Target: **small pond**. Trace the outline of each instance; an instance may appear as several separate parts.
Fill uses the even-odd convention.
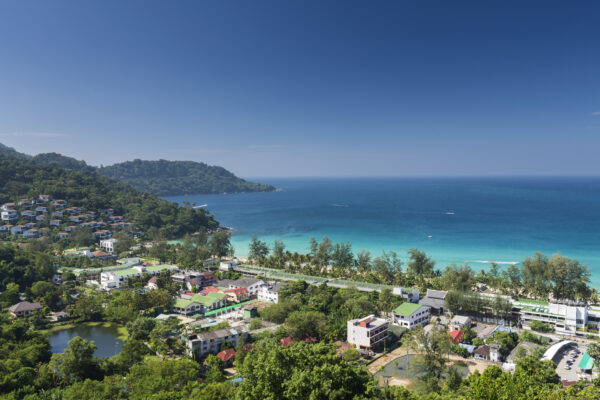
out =
[[[401,356],[389,363],[374,375],[378,377],[391,377],[403,379],[413,379],[418,377],[418,372],[414,365],[411,365],[411,361],[417,356],[414,355],[408,355],[404,356]],[[454,366],[461,377],[466,377],[469,371],[467,366],[460,363],[454,363]]]
[[[123,341],[117,338],[119,335],[117,327],[113,326],[91,325],[82,324],[71,328],[54,331],[49,334],[49,340],[52,353],[62,353],[68,345],[69,340],[77,336],[79,336],[88,341],[94,341],[96,345],[95,357],[111,357],[119,353],[122,349]]]

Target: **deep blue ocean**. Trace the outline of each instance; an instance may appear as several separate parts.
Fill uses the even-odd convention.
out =
[[[578,177],[560,178],[295,178],[291,179],[257,178],[253,180],[274,185],[283,191],[267,193],[179,196],[166,199],[179,202],[186,200],[207,207],[221,224],[235,228],[233,242],[237,255],[247,255],[249,241],[254,233],[271,244],[274,239],[282,240],[290,251],[307,252],[310,236],[320,239],[326,234],[334,241],[350,241],[355,253],[366,248],[375,256],[386,250],[394,250],[404,259],[408,249],[415,247],[425,251],[437,261],[439,268],[451,263],[468,263],[476,270],[488,267],[491,260],[506,265],[520,261],[537,251],[549,254],[558,253],[579,260],[592,268],[592,285],[600,288],[600,178]]]

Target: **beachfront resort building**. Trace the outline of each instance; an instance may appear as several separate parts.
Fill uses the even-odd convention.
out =
[[[518,310],[518,314],[520,319],[523,324],[527,325],[534,321],[544,322],[553,327],[556,333],[568,335],[575,335],[582,332],[586,325],[591,324],[597,327],[600,322],[600,309],[596,307],[570,302],[548,302],[524,299],[519,299],[513,302],[513,306]]]
[[[430,307],[418,304],[405,302],[392,311],[392,319],[393,323],[411,330],[418,325],[425,325],[429,323],[430,315]]]
[[[388,331],[389,323],[386,319],[377,318],[373,315],[370,315],[361,319],[355,319],[347,321],[347,342],[359,349],[364,348],[373,348],[380,344],[384,343],[388,336]]]

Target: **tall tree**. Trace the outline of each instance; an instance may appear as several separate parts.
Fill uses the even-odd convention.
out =
[[[222,230],[212,234],[210,238],[209,245],[210,251],[212,255],[220,258],[225,256],[229,254],[231,249],[231,245],[230,241],[231,235],[230,231],[226,230]]]
[[[474,273],[468,264],[466,264],[459,266],[453,264],[446,267],[443,274],[442,279],[443,285],[446,290],[456,290],[465,292],[471,289],[474,283]]]
[[[384,251],[382,255],[376,258],[373,262],[373,268],[374,272],[380,281],[385,284],[392,284],[399,283],[402,278],[402,261],[398,257],[396,253],[392,251],[388,252]]]
[[[272,256],[275,262],[275,266],[278,268],[283,268],[285,260],[285,246],[283,242],[279,240],[275,240],[273,244],[273,247]]]
[[[347,276],[349,271],[353,264],[354,258],[351,247],[351,245],[348,241],[344,243],[336,243],[333,247],[332,255],[331,257],[335,275],[339,277],[340,276]]]
[[[427,392],[434,391],[439,391],[439,381],[446,369],[446,360],[451,348],[450,336],[443,326],[433,323],[431,329],[427,332],[420,326],[412,330],[407,343],[408,348],[419,353],[411,363],[411,368],[415,369],[422,385]]]
[[[370,252],[365,250],[362,250],[358,252],[356,259],[356,265],[359,273],[364,274],[371,272],[371,256]]]
[[[253,261],[253,263],[264,260],[267,256],[269,254],[269,250],[266,242],[259,240],[257,236],[254,234],[249,245],[249,249],[248,258]]]
[[[503,272],[503,276],[505,280],[507,285],[507,289],[514,298],[518,297],[521,292],[522,288],[522,284],[521,273],[519,269],[516,265],[512,264]]]
[[[94,357],[94,353],[96,349],[94,341],[88,342],[80,337],[76,336],[68,342],[68,346],[63,353],[54,354],[50,362],[50,367],[63,382],[69,384],[75,381],[82,380],[89,378],[98,378],[100,374],[99,363]]]
[[[531,295],[537,298],[547,298],[550,291],[550,282],[551,274],[548,268],[548,258],[541,253],[536,252],[533,257],[527,257],[522,263],[521,270],[522,282],[524,290]]]
[[[430,277],[433,275],[435,263],[431,258],[426,255],[426,253],[415,248],[413,248],[408,251],[409,256],[409,260],[407,264],[408,272],[414,276],[419,277]]]

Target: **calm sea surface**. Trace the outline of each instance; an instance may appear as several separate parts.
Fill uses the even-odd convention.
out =
[[[281,239],[291,251],[307,252],[309,237],[322,238],[325,234],[335,241],[350,241],[355,252],[365,248],[377,256],[384,250],[394,250],[406,259],[406,250],[414,247],[424,250],[442,267],[450,263],[468,263],[475,269],[487,268],[492,260],[506,264],[520,261],[537,250],[547,254],[558,253],[577,259],[591,267],[593,285],[600,288],[600,178],[398,178],[254,179],[281,188],[282,192],[242,194],[181,196],[167,198],[177,202],[187,201],[206,206],[222,224],[235,228],[233,243],[239,256],[247,255],[249,241],[254,233],[271,244],[274,239]]]

